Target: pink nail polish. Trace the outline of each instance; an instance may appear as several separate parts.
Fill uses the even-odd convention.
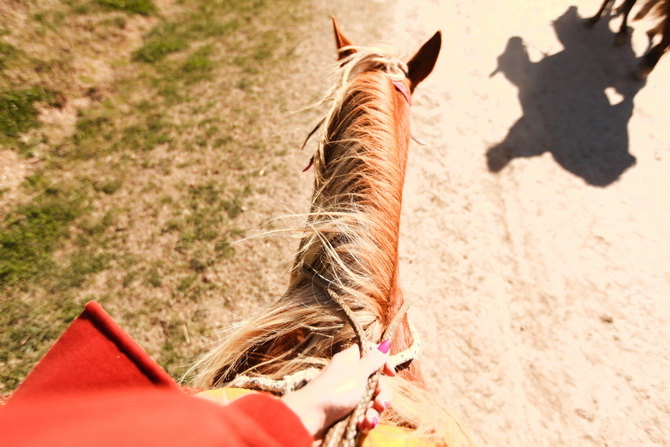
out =
[[[378,350],[385,354],[389,352],[390,348],[390,340],[385,340],[378,346]]]
[[[374,429],[378,424],[378,419],[377,417],[373,417],[372,422],[372,428]]]

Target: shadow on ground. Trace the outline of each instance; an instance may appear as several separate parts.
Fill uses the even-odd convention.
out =
[[[525,45],[520,37],[511,37],[503,54],[498,57],[498,67],[495,73],[501,73],[518,88],[523,115],[512,127],[504,141],[490,148],[486,155],[490,172],[499,172],[515,158],[537,156],[549,151],[561,166],[591,185],[604,187],[615,181],[629,168],[635,164],[635,158],[628,152],[629,144],[627,125],[633,111],[633,99],[645,83],[634,80],[631,74],[636,66],[636,57],[629,41],[619,47],[612,46],[616,35],[608,27],[608,20],[601,20],[594,28],[586,28],[584,19],[578,16],[576,7],[571,7],[552,25],[565,50],[534,63],[530,61]],[[608,99],[606,90],[616,92],[617,100]]]

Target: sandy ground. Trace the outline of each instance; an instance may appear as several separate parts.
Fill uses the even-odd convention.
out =
[[[666,323],[670,317],[670,200],[670,135],[665,107],[670,103],[670,55],[663,59],[645,85],[628,79],[635,59],[647,47],[643,24],[637,22],[631,45],[613,49],[613,35],[606,22],[592,30],[585,29],[579,19],[596,11],[600,1],[545,0],[541,2],[455,0],[391,2],[316,1],[316,10],[324,19],[305,40],[308,48],[325,48],[316,53],[303,52],[306,73],[326,62],[332,42],[327,15],[335,14],[351,40],[364,45],[387,41],[399,49],[412,53],[439,28],[443,33],[443,51],[434,72],[415,94],[412,129],[427,146],[412,145],[407,175],[401,245],[401,276],[405,293],[414,303],[411,316],[424,337],[425,351],[422,359],[429,385],[469,427],[477,446],[670,446],[670,329]]]

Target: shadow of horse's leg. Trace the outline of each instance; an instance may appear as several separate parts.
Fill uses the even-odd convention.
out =
[[[600,8],[596,14],[592,17],[585,20],[585,23],[587,27],[593,27],[600,19],[603,13],[607,7],[609,3],[613,1],[614,0],[604,0]]]
[[[662,40],[655,46],[650,49],[642,58],[634,75],[635,79],[642,81],[646,79],[649,74],[654,68],[662,56],[670,47],[670,6],[668,6],[668,10],[664,19],[662,31]]]
[[[629,32],[629,28],[627,24],[628,18],[632,8],[636,2],[636,0],[628,0],[619,8],[619,12],[623,14],[623,18],[621,26],[618,32],[615,37],[614,46],[623,46],[627,44],[630,36]]]
[[[639,64],[637,69],[634,74],[634,78],[639,81],[644,81],[648,76],[654,68],[660,59],[667,49],[667,45],[662,45],[664,44],[660,43],[654,47],[645,55],[643,57]]]

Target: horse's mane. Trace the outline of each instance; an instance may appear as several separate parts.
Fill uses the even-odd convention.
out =
[[[315,181],[311,212],[307,223],[311,230],[301,243],[292,274],[290,288],[299,288],[302,281],[301,265],[307,264],[351,294],[353,303],[368,302],[371,307],[384,307],[375,312],[375,319],[383,324],[387,323],[387,306],[395,280],[399,226],[405,169],[405,157],[409,137],[408,116],[398,116],[393,101],[393,87],[389,79],[403,80],[406,67],[400,60],[378,50],[361,49],[345,60],[338,74],[338,81],[327,97],[332,100],[331,108],[323,120],[321,137],[315,158]],[[380,334],[370,334],[373,340],[379,339]]]
[[[197,363],[194,385],[201,387],[222,387],[241,374],[279,379],[310,367],[323,367],[335,353],[356,342],[355,334],[344,318],[342,311],[304,270],[304,265],[326,278],[351,308],[365,331],[368,340],[378,341],[394,311],[390,301],[397,283],[398,239],[402,192],[409,132],[409,107],[396,107],[395,101],[405,101],[395,93],[391,79],[404,80],[406,67],[402,61],[377,49],[356,48],[356,52],[343,61],[336,74],[336,81],[324,99],[332,103],[319,128],[320,139],[315,158],[315,181],[312,206],[294,262],[287,291],[265,310],[240,323],[224,340]],[[424,388],[403,377],[391,378],[395,401],[384,419],[396,425],[418,428],[415,435],[462,433],[456,423]]]

